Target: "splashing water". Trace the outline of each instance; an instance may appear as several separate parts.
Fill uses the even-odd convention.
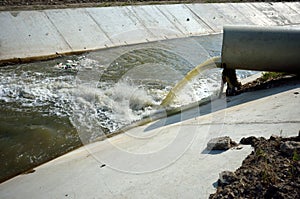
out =
[[[176,96],[185,86],[186,85],[201,72],[202,72],[206,70],[215,68],[220,66],[221,62],[221,58],[219,57],[214,57],[197,66],[194,69],[187,73],[187,75],[173,87],[167,95],[163,100],[161,104],[161,105],[165,107],[169,105],[173,101]]]
[[[74,149],[84,143],[92,141],[103,135],[108,134],[145,117],[156,111],[161,103],[167,106],[176,107],[205,98],[214,89],[218,89],[221,71],[216,69],[211,70],[207,73],[201,73],[198,79],[196,75],[206,67],[193,69],[194,65],[209,57],[218,55],[220,47],[216,46],[206,53],[198,53],[200,43],[205,44],[201,38],[197,43],[197,38],[190,38],[181,42],[172,40],[168,46],[164,43],[143,45],[137,49],[133,46],[112,49],[91,53],[84,57],[65,57],[56,60],[4,67],[0,67],[0,149],[3,153],[0,158],[4,159],[1,169],[0,181],[6,176],[22,171]],[[173,85],[184,77],[188,73],[184,80],[172,89]],[[170,93],[176,93],[176,101],[171,99]],[[191,89],[183,87],[187,84],[191,85]],[[218,37],[220,42],[222,37]]]

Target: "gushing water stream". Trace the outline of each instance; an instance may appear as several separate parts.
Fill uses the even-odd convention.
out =
[[[167,95],[163,100],[161,104],[161,105],[165,107],[169,105],[179,92],[179,91],[183,89],[185,85],[186,85],[194,78],[202,72],[203,72],[206,70],[213,69],[220,66],[221,62],[221,57],[214,57],[210,59],[209,59],[206,61],[197,66],[189,72],[187,74],[184,78],[180,81],[171,89]]]

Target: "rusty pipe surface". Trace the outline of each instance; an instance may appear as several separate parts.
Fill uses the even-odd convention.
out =
[[[240,69],[251,70],[266,71],[300,73],[300,29],[281,27],[269,27],[247,26],[226,26],[223,30],[223,38],[222,53],[221,57],[222,67],[232,69]]]

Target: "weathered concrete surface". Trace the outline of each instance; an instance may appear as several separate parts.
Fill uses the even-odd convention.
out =
[[[52,54],[57,52],[62,53],[68,52],[72,50],[71,46],[65,41],[60,32],[58,32],[53,23],[49,19],[44,12],[34,11],[29,12],[22,12],[13,14],[8,12],[0,12],[0,54],[1,60],[16,58],[21,58],[41,56]]]
[[[297,135],[300,128],[300,111],[298,107],[300,100],[300,84],[296,85],[287,85],[275,88],[246,93],[230,98],[219,100],[205,106],[143,126],[135,128],[125,133],[103,141],[88,145],[54,160],[35,169],[34,173],[18,176],[0,185],[0,194],[1,198],[118,198],[207,198],[210,193],[214,192],[213,184],[217,181],[220,172],[224,170],[232,171],[238,168],[243,160],[252,150],[249,146],[244,146],[241,150],[231,149],[222,153],[214,153],[205,150],[207,142],[213,137],[230,136],[233,140],[238,142],[243,136],[263,136],[268,137],[273,134],[285,136]]]
[[[121,7],[83,8],[33,11],[8,11],[0,12],[0,62],[24,60],[31,58],[41,58],[51,56],[57,56],[57,54],[71,53],[99,49],[116,46],[132,44],[167,39],[215,33],[221,33],[223,25],[254,25],[271,26],[278,25],[299,26],[300,16],[300,2],[293,2],[287,3],[280,2],[276,3],[237,3],[215,4],[188,4],[166,5],[131,6]]]

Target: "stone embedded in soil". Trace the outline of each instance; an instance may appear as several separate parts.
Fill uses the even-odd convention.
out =
[[[280,148],[281,152],[282,152],[290,156],[291,155],[295,152],[294,151],[300,150],[300,142],[292,141],[285,141],[287,142],[283,142],[280,146]]]
[[[221,172],[216,193],[211,194],[209,198],[287,198],[300,198],[300,148],[298,147],[300,144],[300,134],[296,137],[284,138],[275,136],[271,136],[270,139],[251,137],[241,139],[241,143],[247,143],[253,145],[254,150],[243,162],[241,167],[234,172]]]
[[[222,137],[220,137],[211,139],[207,144],[207,149],[210,150],[227,150],[232,147],[237,146],[237,144],[233,141],[232,141],[230,137],[226,136]]]
[[[258,138],[254,137],[255,136],[251,136],[246,138],[243,137],[240,142],[240,144],[249,145],[254,146],[254,143],[258,141]]]
[[[249,136],[251,137],[244,138],[244,137],[240,140],[240,144],[249,145],[251,145],[253,147],[257,144],[258,144],[266,139],[262,137],[258,138],[254,137],[256,136]]]
[[[222,171],[219,175],[218,185],[225,185],[230,184],[238,179],[237,178],[237,177],[235,173],[230,171]]]

